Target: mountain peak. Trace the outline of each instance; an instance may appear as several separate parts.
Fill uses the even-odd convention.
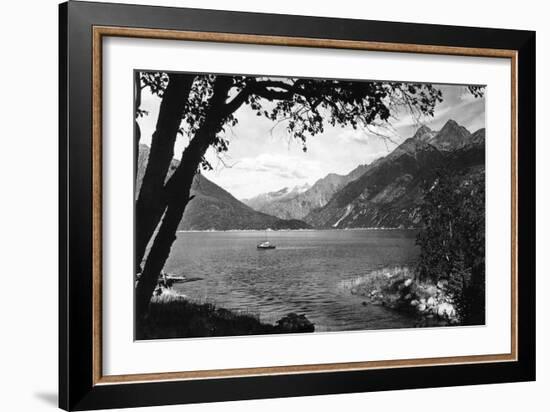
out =
[[[471,138],[471,133],[464,127],[460,125],[453,119],[449,119],[437,134],[436,134],[431,138],[430,143],[442,150],[453,150],[462,147],[470,142]]]
[[[298,193],[296,194],[302,193],[309,189],[311,186],[306,182],[305,184],[299,185],[294,186],[291,191],[293,193]]]
[[[482,128],[473,133],[471,137],[472,143],[477,144],[484,144],[485,142],[485,128]]]
[[[284,187],[280,189],[275,191],[269,192],[268,195],[273,196],[279,196],[287,194],[290,190],[288,187]]]
[[[441,131],[448,129],[460,128],[461,127],[455,120],[451,119],[449,119],[442,128]]]
[[[427,141],[433,136],[433,132],[428,126],[424,125],[420,126],[413,136],[413,139],[423,141]]]
[[[421,125],[417,130],[414,136],[422,135],[428,132],[429,132],[433,131],[426,125]]]

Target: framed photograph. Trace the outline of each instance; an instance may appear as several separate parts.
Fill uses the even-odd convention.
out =
[[[535,32],[522,31],[82,2],[60,4],[60,398],[61,409],[80,410],[535,380]]]

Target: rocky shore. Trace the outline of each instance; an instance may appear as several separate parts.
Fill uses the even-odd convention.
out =
[[[377,270],[352,280],[344,282],[343,286],[353,294],[359,296],[363,299],[362,305],[380,305],[416,316],[418,320],[417,326],[440,326],[461,324],[446,281],[442,280],[436,283],[417,281],[414,271],[408,267],[396,267]]]

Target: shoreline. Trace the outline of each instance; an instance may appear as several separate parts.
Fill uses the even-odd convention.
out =
[[[218,230],[209,229],[205,230],[179,230],[175,233],[214,233],[251,232],[311,232],[324,231],[328,232],[341,231],[416,231],[420,228],[392,228],[366,227],[364,228],[324,228],[314,229],[316,228],[308,229],[240,229]]]
[[[313,324],[304,314],[299,314],[291,311],[277,320],[273,319],[263,320],[258,313],[220,307],[212,302],[197,301],[172,289],[172,285],[165,278],[164,285],[159,284],[150,304],[149,314],[139,327],[136,323],[136,340],[196,337],[234,336],[313,332],[322,331],[322,326]],[[458,326],[462,324],[446,281],[418,281],[413,268],[406,266],[398,266],[373,270],[355,278],[340,281],[339,286],[361,300],[355,304],[366,306],[370,305],[381,306],[411,318],[411,327]]]
[[[273,323],[261,322],[259,315],[248,312],[240,312],[219,307],[211,303],[200,303],[189,300],[185,295],[181,295],[171,291],[164,290],[161,294],[153,297],[150,303],[148,314],[145,320],[136,325],[136,340],[148,340],[174,338],[255,335],[293,333],[310,333],[315,331],[315,325],[307,319],[305,315],[291,312]]]
[[[364,306],[369,305],[379,305],[403,313],[415,316],[418,321],[416,327],[461,325],[460,320],[446,281],[419,281],[412,269],[407,266],[391,267],[375,270],[351,280],[343,281],[342,286],[352,294],[362,298]]]

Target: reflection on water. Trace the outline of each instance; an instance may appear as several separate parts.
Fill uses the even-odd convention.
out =
[[[414,244],[415,232],[406,230],[326,230],[322,231],[284,231],[268,232],[267,239],[277,247],[272,250],[257,250],[256,245],[266,239],[266,233],[258,231],[220,232],[179,232],[170,257],[165,267],[167,272],[188,277],[200,277],[204,280],[174,285],[176,289],[192,300],[212,302],[221,307],[258,313],[263,321],[273,322],[290,312],[303,313],[316,325],[316,331],[370,329],[412,327],[414,321],[406,316],[382,307],[362,305],[361,297],[352,295],[340,286],[341,281],[355,278],[377,268],[413,263],[419,252]]]

